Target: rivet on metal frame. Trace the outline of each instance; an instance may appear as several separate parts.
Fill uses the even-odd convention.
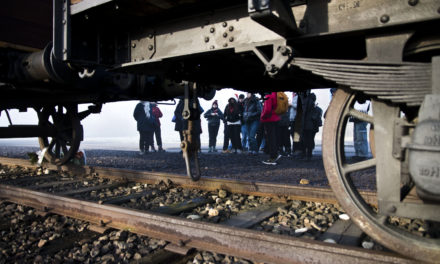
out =
[[[382,15],[380,18],[380,22],[385,23],[389,22],[390,18],[389,16],[385,14],[386,15]]]

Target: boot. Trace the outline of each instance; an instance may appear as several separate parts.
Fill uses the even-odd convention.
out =
[[[165,150],[161,147],[163,146],[158,146],[158,151],[161,152],[165,152]]]
[[[213,152],[213,149],[210,145],[209,150],[208,152],[210,153]]]
[[[217,150],[215,146],[213,148],[213,152],[217,152]]]

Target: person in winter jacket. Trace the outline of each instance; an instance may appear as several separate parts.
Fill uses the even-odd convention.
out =
[[[212,104],[212,106],[204,115],[208,122],[209,142],[209,152],[217,152],[216,147],[216,141],[220,124],[220,120],[223,120],[224,118],[222,111],[218,108],[218,103],[216,99]]]
[[[320,121],[322,114],[322,110],[316,106],[316,96],[314,93],[310,93],[305,99],[303,105],[304,105],[303,118],[302,117],[303,123],[302,132],[301,137],[302,139],[305,157],[309,160],[311,160],[313,150],[315,146],[314,138],[316,134],[319,130],[319,124],[316,123]]]
[[[243,119],[243,115],[245,100],[245,96],[244,94],[240,94],[238,98],[238,103],[240,107],[241,117],[241,144],[244,151],[247,151],[248,146],[249,147],[248,143],[249,137],[248,137],[249,132],[247,128],[244,124]]]
[[[140,101],[136,106],[133,115],[134,119],[137,121],[137,129],[140,133],[140,137],[139,146],[141,155],[145,154],[149,152],[149,146],[153,145],[154,121],[154,117],[152,116],[152,112],[150,102],[144,101]]]
[[[154,118],[154,133],[159,152],[164,152],[163,148],[162,148],[161,129],[161,124],[159,119],[163,116],[163,115],[156,103],[151,103],[152,110],[152,114]],[[153,143],[152,149],[154,150],[154,145]]]
[[[278,126],[277,131],[278,129],[278,138],[277,136],[278,142],[278,150],[281,155],[286,156],[290,156],[291,152],[290,131],[289,132],[290,119],[290,115],[288,110],[287,112],[281,115],[280,116],[280,121],[278,122]]]
[[[182,115],[183,110],[184,106],[184,99],[180,99],[175,109],[174,114],[173,120],[175,124],[175,126],[174,130],[178,132],[179,134],[179,136],[181,143],[184,139],[183,133],[184,127],[184,119]]]
[[[174,112],[175,120],[175,131],[178,131],[181,141],[185,140],[184,139],[183,131],[188,129],[188,120],[184,119],[182,115],[184,108],[184,99],[180,99],[178,103]],[[194,133],[196,134],[199,141],[200,143],[200,135],[202,132],[201,124],[201,120],[200,119],[195,121],[194,126]],[[201,107],[198,98],[197,100],[197,104],[199,107],[199,111],[201,115],[204,111]],[[193,105],[193,99],[189,99],[189,105]]]
[[[247,97],[244,101],[243,112],[243,123],[242,128],[244,125],[245,134],[242,135],[247,135],[249,142],[249,153],[254,154],[258,153],[259,147],[257,144],[256,134],[260,123],[261,108],[260,104],[256,98],[254,94],[248,92]],[[243,145],[243,139],[242,142]]]
[[[242,147],[240,139],[241,121],[241,113],[240,106],[235,99],[236,98],[231,97],[228,101],[228,105],[226,105],[224,112],[224,116],[225,120],[227,123],[228,134],[230,139],[231,139],[232,145],[233,150],[234,148],[234,153],[238,153],[237,152],[238,149],[242,150]]]
[[[289,114],[289,118],[290,124],[289,123],[290,134],[292,141],[292,147],[291,154],[293,155],[295,151],[298,147],[299,135],[297,135],[297,142],[295,142],[295,124],[297,112],[298,99],[298,95],[296,93],[292,93],[292,100],[291,105],[290,105],[288,110]]]
[[[269,151],[269,159],[262,162],[268,165],[277,165],[277,159],[279,158],[277,154],[278,147],[277,142],[277,122],[279,122],[280,118],[275,112],[277,105],[277,92],[273,92],[265,96],[265,99],[261,115],[260,122],[264,123],[264,125],[266,136],[266,147]]]

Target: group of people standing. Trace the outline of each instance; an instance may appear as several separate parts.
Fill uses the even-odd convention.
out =
[[[258,153],[261,148],[270,158],[262,162],[269,165],[276,165],[278,159],[282,156],[291,156],[296,149],[299,158],[311,159],[314,143],[315,134],[319,131],[319,127],[322,126],[322,111],[316,104],[316,95],[307,91],[299,95],[293,94],[292,102],[289,106],[287,96],[282,92],[273,92],[266,95],[263,100],[258,99],[254,94],[248,93],[246,97],[242,93],[237,99],[233,97],[229,98],[228,102],[223,112],[219,109],[217,100],[214,101],[211,108],[203,115],[208,121],[209,143],[209,152],[217,152],[216,145],[216,141],[221,121],[224,121],[224,138],[223,153],[237,153],[238,151],[254,155]],[[295,143],[295,126],[298,135]],[[297,114],[298,110],[300,114],[297,120]],[[301,105],[298,109],[298,100]],[[292,136],[293,144],[291,144],[291,138]]]
[[[289,104],[287,95],[283,92],[272,92],[267,94],[262,98],[257,98],[255,94],[249,93],[230,98],[222,113],[219,107],[217,99],[213,102],[211,108],[202,115],[207,119],[209,138],[209,152],[217,152],[216,143],[221,122],[224,122],[224,138],[223,153],[248,153],[255,156],[261,149],[269,155],[269,159],[263,161],[264,164],[275,165],[281,156],[293,156],[294,152],[298,158],[306,158],[310,161],[314,145],[314,138],[322,123],[322,111],[316,104],[316,95],[309,91],[297,94],[293,93],[292,100]],[[154,152],[153,135],[155,132],[159,151],[163,151],[160,133],[160,120],[162,114],[155,103],[142,101],[135,107],[134,116],[140,136],[140,150],[142,154],[148,152],[150,147]],[[183,100],[181,99],[175,109],[173,120],[175,124],[175,130],[179,132],[180,140],[183,141],[183,132],[186,128],[185,121],[182,117],[183,106]],[[202,131],[200,119],[195,126],[195,132],[199,137],[199,143]],[[200,113],[205,112],[197,101]]]
[[[161,126],[160,119],[163,115],[159,108],[158,109],[157,103],[145,101],[140,101],[136,106],[133,115],[134,118],[137,122],[137,129],[140,134],[139,147],[140,151],[139,154],[142,155],[146,154],[151,151],[156,152],[154,145],[154,134],[155,136],[158,149],[159,152],[165,152],[162,146],[161,131]]]

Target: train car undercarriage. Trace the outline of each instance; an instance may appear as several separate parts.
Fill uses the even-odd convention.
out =
[[[138,99],[158,100],[185,96],[184,118],[189,119],[189,128],[181,145],[189,174],[196,181],[200,176],[197,154],[198,144],[192,135],[192,122],[199,118],[198,107],[189,103],[192,97],[212,98],[215,90],[227,87],[253,92],[282,91],[300,91],[313,88],[339,87],[325,118],[323,141],[323,160],[330,184],[342,206],[365,232],[387,247],[416,259],[433,263],[440,259],[440,239],[436,237],[419,237],[393,227],[387,220],[392,216],[429,220],[433,230],[439,230],[440,212],[440,37],[440,3],[434,0],[420,1],[341,0],[303,1],[262,0],[236,1],[167,1],[55,0],[52,7],[46,5],[45,12],[50,15],[53,6],[53,39],[42,38],[34,43],[10,33],[1,41],[0,110],[33,108],[38,112],[38,126],[12,126],[0,128],[0,137],[39,137],[41,149],[47,148],[46,157],[54,163],[63,164],[75,154],[83,137],[80,121],[91,113],[99,113],[102,103]],[[349,163],[344,154],[344,133],[350,116],[368,122],[374,129],[371,135],[373,158],[355,163]],[[350,178],[359,171],[373,168],[376,172],[378,208],[373,207],[363,200]],[[372,103],[373,115],[365,114],[354,109],[355,101],[368,98]],[[419,203],[405,201],[405,197],[415,189],[420,199]],[[87,102],[96,104],[80,114],[76,105]],[[24,35],[32,31],[24,25],[20,30]]]

